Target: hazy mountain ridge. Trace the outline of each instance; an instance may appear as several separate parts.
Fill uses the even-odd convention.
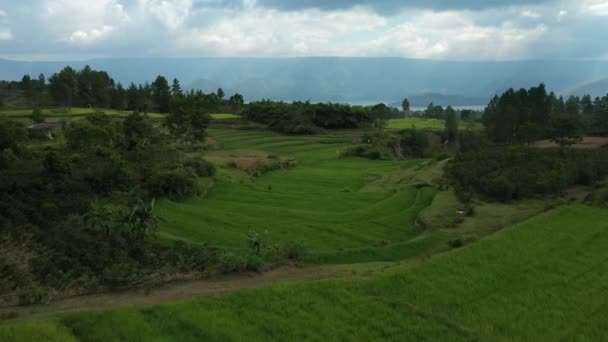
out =
[[[208,92],[222,86],[227,93],[240,92],[248,101],[266,98],[276,100],[302,100],[359,103],[372,103],[376,102],[397,103],[405,96],[411,97],[413,106],[421,106],[433,101],[440,104],[468,105],[476,105],[509,88],[529,87],[544,81],[548,89],[567,96],[577,87],[608,77],[608,61],[516,61],[498,62],[444,61],[391,58],[320,58],[208,58],[186,59],[98,59],[74,62],[28,62],[0,60],[0,79],[19,80],[25,72],[34,75],[42,72],[49,76],[66,65],[80,68],[87,64],[96,69],[106,70],[118,81],[123,83],[152,81],[159,73],[170,78],[178,77],[185,88],[200,88]],[[602,83],[596,86],[587,88],[594,96],[608,94],[608,88]]]
[[[583,96],[587,94],[591,94],[599,96],[600,95],[604,95],[608,93],[608,78],[603,78],[605,79],[596,80],[579,86],[573,89],[568,93],[579,96]]]

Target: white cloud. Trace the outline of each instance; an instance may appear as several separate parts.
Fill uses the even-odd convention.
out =
[[[311,10],[288,12],[283,12],[275,10],[255,9],[250,11],[237,13],[232,16],[223,18],[208,27],[194,29],[178,41],[178,47],[185,50],[195,51],[203,51],[209,54],[222,55],[228,55],[251,54],[260,56],[293,55],[312,55],[343,54],[343,49],[344,42],[351,42],[354,35],[365,33],[383,27],[388,23],[386,19],[366,9],[360,8],[348,10],[326,12],[318,10]]]
[[[437,12],[426,11],[412,22],[395,27],[381,37],[374,40],[367,46],[363,46],[363,54],[372,55],[379,52],[384,55],[424,58],[469,59],[484,59],[501,60],[513,58],[527,58],[530,45],[546,33],[547,27],[541,24],[531,28],[519,28],[507,20],[498,26],[484,26],[475,23],[473,15],[469,12],[460,11],[436,13]],[[436,20],[442,24],[437,25]]]
[[[587,0],[583,1],[583,12],[590,15],[601,16],[608,16],[608,1],[604,0]]]
[[[534,19],[538,19],[541,17],[540,13],[537,12],[532,10],[526,9],[521,14],[522,17],[527,18]]]
[[[1,9],[0,10],[0,41],[8,41],[13,39],[14,37],[11,30],[8,26],[8,16],[7,12]]]
[[[190,15],[191,14],[194,2],[193,0],[139,0],[139,7],[148,11],[168,29],[174,31],[182,27]]]
[[[286,11],[261,6],[261,0],[0,0],[0,38],[3,52],[10,51],[13,56],[20,54],[24,56],[60,54],[72,58],[99,56],[178,56],[372,56],[388,56],[451,59],[586,58],[597,58],[608,55],[608,48],[596,43],[608,33],[608,1],[604,0],[559,0],[474,10],[430,10],[405,8],[390,14],[380,14],[369,7],[353,7],[336,10],[307,9]]]
[[[88,44],[103,40],[109,38],[113,31],[113,27],[109,26],[104,26],[99,29],[93,29],[85,31],[81,30],[76,31],[72,33],[69,39],[70,43],[83,44]]]

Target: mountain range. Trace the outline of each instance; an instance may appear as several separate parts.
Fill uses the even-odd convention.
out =
[[[315,102],[338,102],[358,104],[369,104],[381,102],[397,104],[405,97],[410,98],[411,106],[424,106],[431,102],[441,105],[484,105],[492,96],[510,88],[529,87],[544,82],[549,90],[565,96],[572,94],[590,94],[595,96],[608,94],[608,61],[575,60],[571,61],[450,61],[392,58],[360,58],[313,57],[309,58],[207,58],[173,59],[169,58],[129,59],[96,59],[81,61],[28,62],[24,61],[0,60],[0,80],[19,80],[25,73],[35,76],[41,72],[48,76],[67,65],[78,69],[88,64],[95,69],[107,71],[116,80],[124,84],[150,82],[160,73],[170,79],[178,78],[186,89],[201,89],[209,93],[222,87],[227,94],[240,93],[249,101],[262,99],[283,100],[309,100]]]

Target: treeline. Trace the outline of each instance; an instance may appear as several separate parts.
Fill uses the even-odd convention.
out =
[[[486,129],[482,132],[462,132],[459,137],[460,149],[445,171],[460,198],[467,201],[473,198],[475,194],[495,200],[506,201],[545,195],[560,195],[569,187],[575,185],[585,185],[590,186],[608,176],[608,149],[602,148],[586,150],[568,148],[581,139],[583,135],[608,135],[608,96],[598,97],[592,100],[590,96],[580,98],[572,96],[566,100],[551,93],[547,93],[543,84],[535,87],[517,90],[511,89],[491,100],[486,109],[482,120]],[[560,148],[550,149],[537,149],[531,143],[540,139],[549,139],[558,144]]]
[[[214,93],[206,94],[199,90],[184,91],[179,81],[175,79],[170,83],[164,76],[160,75],[151,83],[138,84],[132,83],[126,86],[114,81],[107,72],[94,70],[90,66],[86,66],[81,70],[76,70],[68,66],[59,72],[52,75],[47,80],[42,73],[35,79],[25,74],[20,82],[2,82],[1,87],[5,98],[10,91],[18,91],[28,107],[43,107],[47,106],[109,108],[119,110],[138,111],[144,113],[150,112],[167,113],[171,112],[171,102],[173,98],[186,95],[197,96],[200,100],[202,106],[208,111],[236,112],[240,111],[244,104],[243,95],[235,94],[227,98],[225,92],[220,88]]]
[[[311,134],[318,133],[325,129],[354,128],[370,127],[381,128],[385,127],[388,119],[393,110],[384,104],[379,104],[372,106],[354,106],[343,104],[299,102],[288,103],[263,100],[248,104],[242,114],[249,120],[261,123],[276,131],[294,134]]]
[[[570,126],[573,134],[583,134],[604,135],[608,134],[608,96],[592,98],[588,95],[581,97],[571,96],[565,101],[562,96],[558,97],[552,92],[547,94],[544,84],[529,89],[509,90],[499,96],[495,96],[489,103],[484,112],[483,121],[490,139],[498,144],[527,143],[541,139],[551,138],[555,128]]]

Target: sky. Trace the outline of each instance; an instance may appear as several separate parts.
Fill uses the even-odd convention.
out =
[[[94,58],[173,57],[291,57],[324,56],[424,58],[446,60],[596,59],[608,59],[608,0],[472,0],[468,1],[434,0],[213,0],[0,0],[0,58],[24,60],[80,60]]]

